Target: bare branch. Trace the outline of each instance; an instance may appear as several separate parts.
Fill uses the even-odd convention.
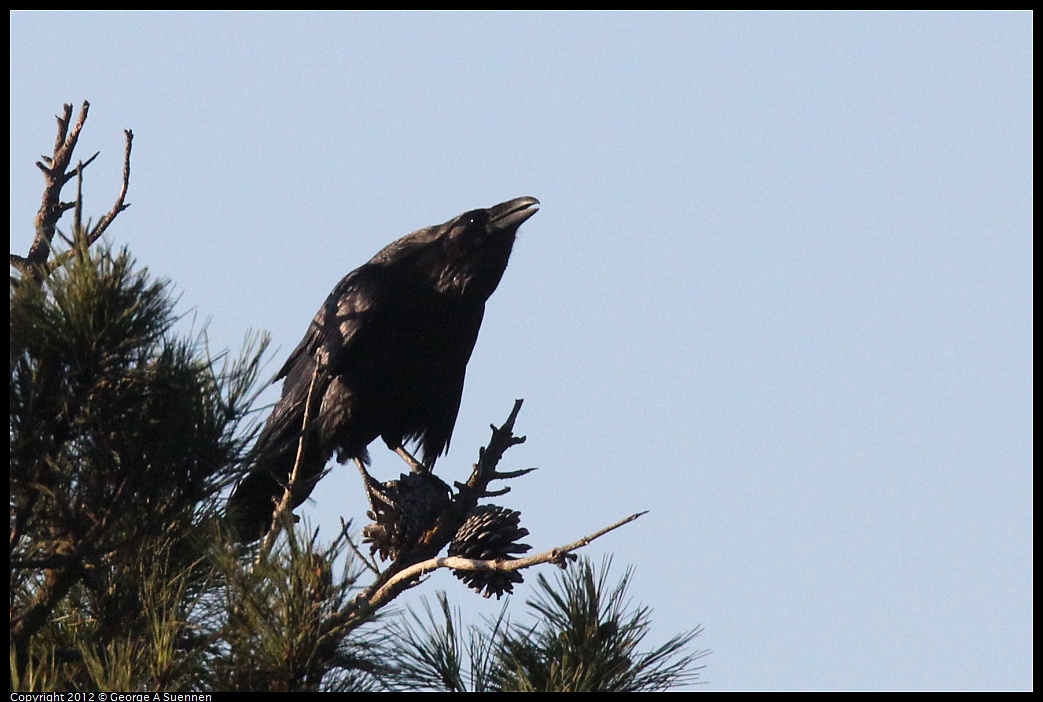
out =
[[[546,563],[556,563],[563,568],[569,555],[579,549],[588,545],[598,538],[638,518],[648,512],[641,512],[629,516],[567,545],[560,546],[532,556],[509,560],[479,560],[456,557],[439,557],[426,560],[399,571],[378,589],[367,597],[368,605],[374,609],[378,609],[399,594],[405,585],[428,573],[441,568],[447,568],[463,570],[507,571],[515,571]]]
[[[525,441],[525,436],[518,437],[513,434],[513,429],[523,403],[523,399],[517,399],[508,418],[504,424],[498,428],[492,425],[493,434],[487,447],[479,450],[479,461],[473,468],[472,473],[465,486],[460,487],[462,493],[469,490],[485,494],[488,483],[500,476],[495,469],[506,450]],[[504,476],[511,477],[509,473],[503,473]],[[525,469],[529,472],[534,469]]]
[[[69,124],[71,120],[72,112],[72,104],[65,104],[63,107],[63,116],[60,117],[56,116],[58,123],[58,131],[54,148],[55,157],[55,161],[63,146],[67,136]],[[81,109],[80,121],[81,126],[86,117],[89,108],[89,103],[85,101]]]
[[[82,207],[83,163],[81,162],[76,168],[77,184],[73,221],[72,235],[74,243],[82,235]]]
[[[271,527],[265,537],[258,555],[259,558],[269,553],[282,526],[284,519],[292,519],[292,509],[293,495],[299,476],[299,470],[304,453],[307,431],[312,416],[312,403],[316,382],[321,370],[321,363],[316,363],[312,375],[306,400],[303,420],[293,469],[284,490],[282,497],[275,510]]]
[[[122,186],[115,203],[108,213],[88,232],[83,233],[84,237],[83,246],[88,247],[98,241],[118,214],[130,207],[130,203],[125,203],[125,198],[129,187],[130,169],[130,162],[133,138],[132,130],[125,130],[125,147]],[[78,187],[76,202],[76,217],[74,223],[74,236],[80,236],[82,225],[81,217],[82,205],[82,195]],[[47,266],[47,273],[52,272],[66,262],[76,252],[69,250],[56,257]],[[78,165],[76,173],[80,173],[98,154],[94,154],[87,162]]]
[[[45,173],[45,186],[41,205],[36,218],[36,236],[26,259],[27,268],[34,269],[32,274],[36,280],[41,280],[45,275],[42,268],[48,257],[58,219],[69,207],[60,202],[61,189],[68,180],[67,170],[90,107],[89,102],[84,101],[76,125],[69,131],[73,108],[71,104],[64,105],[63,115],[57,117],[58,129],[52,158],[45,158],[49,165],[37,162],[37,166]]]
[[[118,214],[129,207],[129,203],[125,203],[125,198],[129,187],[131,155],[133,139],[133,131],[124,129],[125,139],[125,148],[123,170],[122,186],[116,201],[112,208],[98,223],[90,233],[88,245],[92,244],[98,240]]]
[[[501,427],[491,426],[493,433],[488,445],[479,450],[479,462],[474,465],[471,476],[465,484],[457,483],[458,492],[432,525],[407,552],[401,554],[362,592],[346,608],[330,617],[327,623],[330,628],[354,621],[360,623],[366,620],[374,611],[417,583],[419,576],[415,566],[435,558],[450,543],[480,499],[488,496],[488,483],[497,477],[496,466],[506,450],[512,446],[522,443],[526,439],[513,435],[513,429],[523,402],[520,398],[515,403],[507,420]],[[410,576],[399,576],[408,569]]]
[[[52,156],[43,156],[35,163],[44,175],[45,183],[41,205],[36,216],[34,240],[26,257],[12,253],[9,258],[10,265],[20,270],[27,279],[40,283],[74,254],[70,250],[52,259],[53,242],[59,220],[68,209],[77,209],[77,220],[74,225],[74,239],[78,234],[82,213],[82,192],[79,186],[75,202],[61,201],[61,189],[74,177],[82,178],[82,171],[95,160],[100,152],[96,153],[70,170],[74,152],[89,112],[90,104],[84,100],[76,122],[72,126],[72,104],[64,105],[62,114],[56,117],[58,127]],[[131,149],[133,136],[131,130],[125,130],[126,139],[122,187],[113,207],[84,238],[87,247],[98,240],[118,214],[130,206],[125,200],[129,186]]]
[[[506,486],[502,488],[497,490],[487,490],[482,493],[482,497],[496,497],[508,494],[511,490],[510,486]]]
[[[467,483],[456,483],[458,491],[451,503],[438,517],[436,522],[408,552],[400,554],[384,572],[346,607],[329,618],[327,625],[332,627],[354,622],[361,623],[406,590],[418,585],[426,574],[441,567],[462,570],[515,571],[545,563],[554,563],[562,567],[575,558],[574,552],[613,530],[642,516],[644,512],[632,515],[571,543],[526,558],[490,560],[478,560],[459,557],[439,557],[439,553],[455,536],[481,498],[505,493],[509,488],[492,491],[487,486],[492,480],[519,477],[535,469],[497,472],[496,467],[507,448],[524,442],[524,437],[514,436],[513,429],[523,401],[517,400],[506,422],[500,427],[492,426],[493,434],[488,445],[479,451],[479,458]]]
[[[536,466],[531,468],[523,469],[513,471],[499,472],[501,471],[494,472],[493,477],[496,479],[511,479],[523,476],[537,470]]]
[[[341,517],[341,535],[355,554],[365,566],[365,567],[376,575],[380,575],[380,569],[374,560],[363,553],[354,542],[349,533],[350,522],[345,522]]]

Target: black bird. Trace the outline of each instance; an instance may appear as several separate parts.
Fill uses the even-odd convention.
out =
[[[257,441],[253,467],[229,498],[228,511],[239,539],[253,541],[269,530],[276,501],[282,497],[297,457],[306,407],[310,395],[309,420],[291,506],[304,503],[334,452],[340,463],[356,458],[362,471],[369,460],[367,446],[378,437],[412,463],[415,471],[429,470],[449,445],[460,405],[466,367],[477,338],[486,304],[505,272],[519,226],[538,210],[539,201],[523,196],[488,208],[466,212],[443,224],[420,229],[386,246],[367,263],[343,277],[315,316],[306,334],[273,380],[284,380],[282,393]],[[422,466],[403,448],[408,442],[416,442],[422,451]]]

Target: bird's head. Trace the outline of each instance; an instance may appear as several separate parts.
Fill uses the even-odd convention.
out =
[[[519,226],[538,211],[539,201],[532,197],[521,197],[484,209],[478,209],[463,213],[443,224],[420,229],[386,246],[370,261],[370,265],[395,269],[395,275],[403,279],[412,279],[417,285],[447,296],[483,304],[494,292],[506,268]]]
[[[436,287],[440,292],[484,302],[492,295],[505,271],[519,226],[538,211],[539,201],[532,197],[520,197],[488,208],[469,211],[451,220],[440,227],[442,231],[439,237],[444,263]]]

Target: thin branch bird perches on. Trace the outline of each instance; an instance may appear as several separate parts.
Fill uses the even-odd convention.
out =
[[[517,399],[508,418],[501,427],[492,426],[492,435],[487,446],[479,450],[479,459],[466,483],[456,483],[457,490],[450,502],[429,528],[410,549],[398,555],[388,567],[345,608],[331,617],[327,625],[334,627],[353,622],[363,623],[373,613],[407,590],[419,584],[423,576],[440,568],[448,568],[455,571],[507,573],[520,571],[540,564],[551,563],[563,567],[576,558],[575,552],[612,531],[639,518],[647,512],[633,514],[577,540],[522,558],[478,559],[439,555],[457,534],[480,500],[491,495],[502,494],[505,490],[489,491],[488,486],[491,481],[512,479],[528,473],[535,469],[497,472],[497,467],[506,450],[525,441],[525,437],[514,435],[513,429],[523,402]]]
[[[312,404],[316,381],[321,371],[321,364],[316,364],[311,380],[305,404],[305,408],[294,466],[280,501],[276,505],[271,526],[262,543],[259,555],[269,553],[282,526],[288,520],[293,520],[292,511],[292,499],[299,477],[300,467],[307,439],[307,431],[313,417]]]

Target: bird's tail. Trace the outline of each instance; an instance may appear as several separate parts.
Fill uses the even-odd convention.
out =
[[[230,525],[240,542],[249,543],[261,538],[270,530],[276,507],[282,499],[297,465],[297,473],[292,489],[289,508],[293,509],[305,502],[320,478],[329,456],[323,455],[311,431],[300,452],[300,425],[293,431],[288,431],[285,423],[278,421],[277,413],[273,412],[257,441],[254,450],[255,458],[252,469],[237,485],[228,500],[226,510]]]

